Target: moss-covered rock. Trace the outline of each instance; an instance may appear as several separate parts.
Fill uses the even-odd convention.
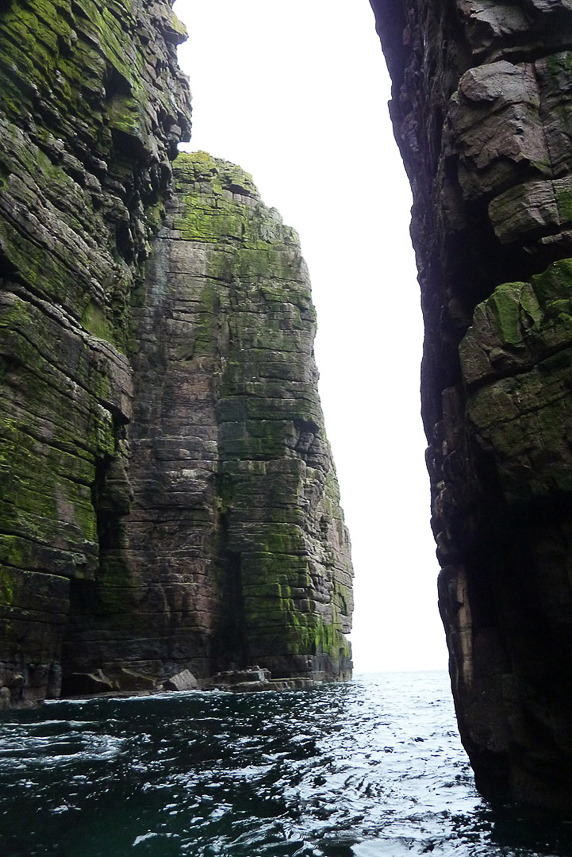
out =
[[[550,498],[572,489],[572,459],[570,443],[570,426],[572,418],[572,399],[569,394],[572,359],[572,271],[570,259],[562,259],[528,282],[498,285],[491,297],[476,307],[472,325],[460,345],[461,368],[468,391],[467,417],[480,447],[493,456],[498,480],[506,502],[510,506]]]
[[[339,505],[339,494],[317,392],[317,373],[312,354],[315,322],[308,278],[295,233],[261,202],[250,177],[235,166],[200,153],[179,156],[175,166],[175,192],[147,274],[146,294],[137,313],[134,413],[130,431],[133,508],[124,525],[125,544],[116,554],[132,587],[131,619],[111,608],[109,584],[101,593],[100,629],[95,636],[89,620],[74,635],[75,670],[84,673],[101,665],[99,634],[117,640],[107,645],[107,674],[123,659],[154,661],[156,671],[186,664],[199,676],[256,662],[278,675],[312,674],[330,678],[346,677],[351,667],[349,646],[344,636],[351,626],[352,574],[347,533]],[[128,640],[119,625],[130,621],[145,629]]]
[[[131,369],[126,354],[132,342],[130,306],[169,183],[176,140],[188,137],[190,95],[176,63],[176,45],[181,39],[169,1],[144,6],[125,0],[104,3],[97,0],[23,0],[0,5],[0,398],[0,575],[0,607],[8,613],[5,642],[0,645],[0,687],[16,672],[22,679],[13,685],[12,702],[20,705],[60,691],[62,642],[70,629],[70,579],[73,613],[77,591],[100,576],[103,560],[111,542],[109,517],[119,520],[129,509],[124,427],[131,417]],[[41,609],[35,602],[48,592]]]
[[[177,66],[176,45],[185,37],[168,0],[144,4],[123,0],[23,0],[0,5],[0,544],[0,688],[7,687],[16,706],[81,688],[82,676],[101,676],[123,687],[127,672],[165,678],[189,667],[199,675],[256,660],[281,675],[308,674],[338,678],[349,674],[350,652],[344,637],[351,617],[351,565],[330,452],[324,432],[312,353],[315,319],[308,278],[296,233],[261,202],[251,177],[236,166],[201,153],[178,158],[173,199],[167,204],[177,140],[189,138],[189,92]]]

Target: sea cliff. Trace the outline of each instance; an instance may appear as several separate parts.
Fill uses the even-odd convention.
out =
[[[21,706],[64,694],[111,689],[151,689],[171,675],[189,669],[200,678],[255,663],[281,677],[344,678],[351,668],[348,632],[352,605],[349,542],[339,505],[337,483],[319,404],[313,352],[315,325],[309,282],[295,233],[262,204],[250,177],[238,168],[203,154],[177,158],[177,142],[190,139],[189,87],[177,64],[176,47],[186,36],[168,1],[49,0],[43,3],[9,0],[0,9],[0,704]]]
[[[572,9],[566,0],[414,0],[371,0],[394,87],[390,113],[413,192],[412,236],[417,257],[426,335],[422,371],[422,410],[429,446],[427,458],[432,488],[432,520],[441,567],[439,599],[449,647],[452,684],[461,734],[482,793],[493,799],[510,799],[569,812],[572,808],[572,515],[572,303],[572,152],[570,145],[572,107]]]

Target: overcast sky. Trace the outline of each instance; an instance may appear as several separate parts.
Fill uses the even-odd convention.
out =
[[[189,40],[180,50],[181,65],[190,78],[193,101],[193,135],[190,150],[202,149],[238,164],[252,174],[266,204],[277,208],[286,222],[298,230],[310,272],[319,325],[316,354],[321,377],[320,392],[342,491],[342,503],[352,538],[356,604],[353,637],[355,671],[446,668],[446,650],[436,604],[437,565],[429,525],[429,488],[424,462],[425,441],[419,415],[419,370],[423,335],[414,258],[409,239],[410,193],[388,119],[389,81],[368,0],[239,0],[176,0],[175,11],[188,27]]]

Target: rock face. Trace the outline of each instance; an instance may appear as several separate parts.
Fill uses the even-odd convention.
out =
[[[339,504],[339,494],[317,393],[313,346],[315,319],[308,277],[296,233],[261,202],[250,177],[234,165],[200,154],[178,156],[174,169],[174,195],[167,207],[167,220],[157,239],[136,315],[133,418],[129,428],[131,513],[120,518],[111,508],[111,520],[100,543],[100,567],[85,609],[79,610],[66,649],[75,671],[90,672],[99,664],[111,675],[125,659],[156,675],[188,663],[197,677],[258,662],[276,678],[293,675],[339,678],[349,675],[351,655],[343,633],[349,630],[352,601],[349,543]],[[112,489],[120,497],[122,482],[112,473]]]
[[[451,676],[461,734],[483,795],[572,811],[572,147],[572,5],[564,0],[420,0],[371,0],[393,82],[392,119],[414,194],[412,233],[417,256],[426,329],[422,390],[433,503],[433,523],[441,565],[440,605],[449,644]]]
[[[89,686],[145,687],[188,670],[198,676],[256,661],[275,670],[342,676],[349,670],[349,648],[343,637],[351,608],[348,544],[337,501],[336,484],[316,393],[312,346],[314,323],[307,278],[292,232],[262,206],[249,179],[239,170],[204,157],[180,163],[177,192],[166,213],[177,141],[189,138],[190,103],[187,83],[178,70],[175,48],[185,35],[167,0],[47,0],[0,0],[0,697],[2,704],[23,705]]]
[[[0,684],[10,688],[14,702],[59,695],[61,684],[61,648],[70,612],[70,604],[99,568],[99,552],[108,508],[125,515],[131,503],[124,473],[129,449],[125,431],[132,412],[132,371],[127,355],[131,339],[130,301],[147,257],[153,222],[158,220],[171,173],[170,159],[180,137],[188,138],[189,94],[176,62],[176,45],[184,38],[168,2],[145,3],[56,0],[41,2],[0,2],[0,603],[2,607]]]

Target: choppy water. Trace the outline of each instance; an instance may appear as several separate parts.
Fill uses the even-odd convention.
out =
[[[51,703],[36,711],[12,713],[0,719],[0,856],[7,857],[210,857],[225,855],[236,857],[372,857],[422,854],[495,857],[572,856],[572,838],[569,826],[522,818],[516,813],[494,814],[475,793],[466,759],[457,738],[446,673],[409,673],[358,677],[353,683],[307,691],[244,695],[192,693],[146,698]]]

